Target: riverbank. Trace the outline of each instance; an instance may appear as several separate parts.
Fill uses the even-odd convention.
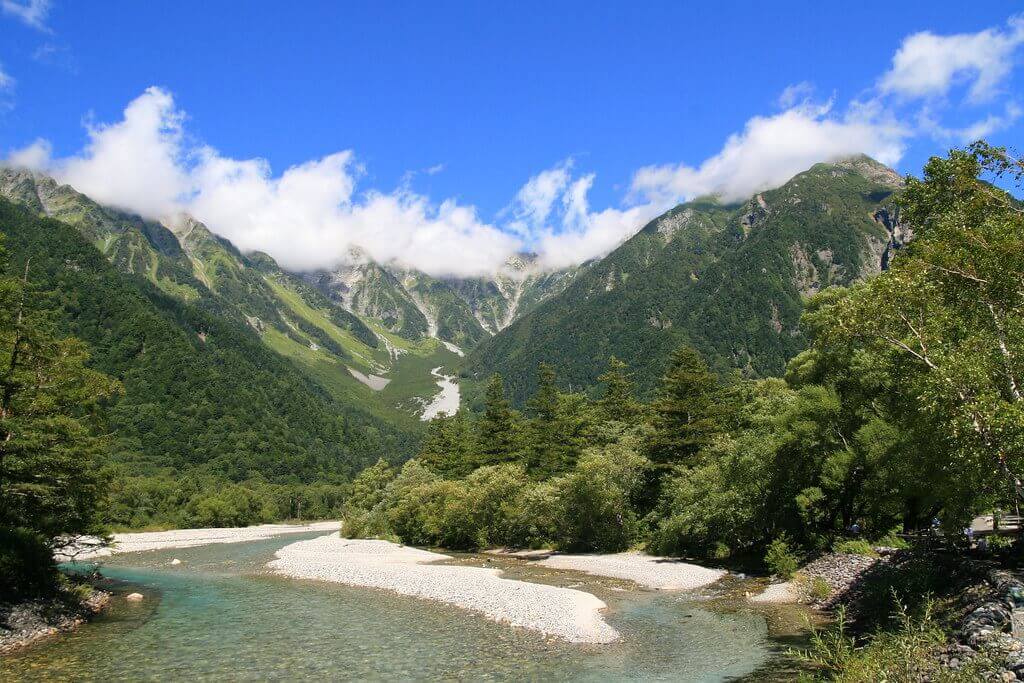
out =
[[[452,558],[446,555],[410,548],[385,541],[343,539],[337,533],[311,540],[294,543],[279,550],[269,567],[279,573],[295,578],[323,580],[355,586],[383,589],[405,595],[437,601],[479,613],[494,621],[539,632],[558,639],[575,643],[611,643],[620,636],[603,618],[604,602],[592,594],[573,589],[502,578],[501,570],[438,564]]]
[[[190,547],[212,544],[238,543],[269,538],[282,535],[315,531],[328,531],[340,528],[339,521],[325,521],[299,525],[279,524],[267,524],[245,527],[184,529],[154,532],[119,533],[113,535],[113,544],[108,547],[94,547],[99,541],[93,538],[83,538],[74,546],[67,549],[57,557],[58,561],[93,559],[113,554]]]
[[[661,590],[693,590],[713,584],[728,573],[724,570],[712,569],[670,558],[654,556],[636,552],[625,552],[616,554],[570,555],[554,554],[539,561],[540,565],[556,569],[579,571],[589,574],[632,581],[640,586]]]
[[[111,599],[110,593],[94,588],[86,590],[77,587],[61,591],[53,597],[38,598],[14,604],[0,604],[0,655],[7,654],[57,634],[69,631],[86,622],[107,608]]]

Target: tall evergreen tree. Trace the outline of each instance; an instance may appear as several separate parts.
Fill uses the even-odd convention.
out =
[[[570,459],[570,444],[563,433],[560,407],[561,395],[556,384],[556,375],[554,369],[548,363],[541,363],[538,368],[538,390],[528,402],[527,407],[533,415],[529,424],[528,468],[530,472],[545,477],[567,469]]]
[[[488,465],[515,461],[520,455],[521,432],[518,415],[513,411],[509,402],[505,395],[502,377],[496,373],[490,378],[485,394],[485,411],[478,423],[477,433],[479,464]]]
[[[622,422],[628,422],[638,417],[641,412],[641,407],[635,398],[632,380],[626,363],[613,356],[609,360],[608,370],[597,378],[605,387],[603,394],[597,405],[606,419]]]
[[[662,379],[652,406],[653,412],[652,425],[654,430],[649,443],[649,457],[656,465],[669,466],[677,464],[694,465],[697,454],[722,428],[716,396],[718,390],[717,381],[698,352],[691,347],[684,345],[676,349],[671,355],[668,368]]]
[[[464,477],[473,470],[475,462],[473,435],[463,410],[459,410],[453,415],[442,415],[430,421],[418,458],[425,465],[442,476],[450,479]]]

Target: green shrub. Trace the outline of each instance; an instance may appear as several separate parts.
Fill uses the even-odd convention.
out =
[[[768,548],[765,558],[765,564],[772,573],[786,580],[790,579],[795,573],[799,566],[799,560],[791,549],[787,538],[783,535],[772,541]]]
[[[575,469],[554,482],[558,490],[563,512],[559,533],[559,546],[573,551],[620,551],[629,548],[637,537],[639,522],[631,500],[641,486],[643,473],[649,462],[626,445],[614,444],[602,449],[591,449],[584,453]]]
[[[859,555],[873,557],[879,556],[870,543],[863,539],[846,539],[835,543],[833,547],[834,552],[846,554]]]
[[[939,656],[948,639],[935,618],[933,605],[929,599],[925,604],[920,616],[912,616],[904,606],[897,601],[894,617],[895,629],[875,631],[862,643],[847,632],[847,620],[843,607],[838,608],[836,623],[825,629],[812,629],[809,649],[790,653],[814,668],[815,680],[832,681],[847,683],[873,683],[878,680],[893,683],[916,683],[923,680],[946,681],[950,682],[986,680],[985,672],[992,664],[986,657],[980,656],[967,661],[959,670],[948,669],[940,663]]]
[[[824,601],[832,594],[832,586],[823,578],[819,576],[811,578],[807,587],[807,594],[812,600],[819,601]]]
[[[993,551],[998,551],[1011,548],[1014,544],[1014,539],[1011,537],[998,534],[994,534],[987,537],[988,548]]]
[[[0,529],[0,599],[12,599],[36,595],[50,591],[56,586],[58,573],[53,562],[52,551],[42,536],[28,529],[17,528],[13,529]]]
[[[903,538],[897,535],[897,531],[891,531],[877,540],[874,544],[875,546],[899,549],[906,549],[910,547],[910,544]]]

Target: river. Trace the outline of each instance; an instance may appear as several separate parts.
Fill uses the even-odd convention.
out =
[[[378,591],[277,577],[264,568],[278,547],[323,533],[315,532],[242,543],[125,554],[105,559],[103,571],[119,594],[106,614],[70,634],[52,639],[0,660],[0,680],[354,680],[637,680],[718,681],[746,675],[765,665],[780,646],[770,635],[764,611],[751,608],[723,611],[685,594],[636,590],[624,582],[546,569],[529,563],[472,555],[458,556],[458,563],[500,563],[510,577],[577,587],[594,593],[609,605],[608,621],[624,636],[620,643],[584,646],[549,640],[535,633],[510,628],[452,607]],[[135,589],[147,597],[140,603],[127,602],[122,596]],[[183,562],[171,567],[174,557]]]

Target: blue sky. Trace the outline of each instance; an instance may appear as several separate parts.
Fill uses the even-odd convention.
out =
[[[398,259],[438,273],[494,269],[510,249],[537,248],[559,266],[608,250],[667,205],[707,191],[741,196],[770,185],[805,160],[864,148],[907,172],[917,171],[928,156],[965,141],[972,127],[998,144],[1019,145],[1024,129],[1020,118],[1024,24],[1012,20],[1019,3],[915,2],[822,3],[812,11],[806,3],[656,3],[365,3],[189,2],[163,3],[0,0],[0,155],[39,167],[104,201],[161,218],[177,209],[189,210],[244,248],[263,248],[292,268],[319,267],[356,245],[380,260]],[[126,120],[125,107],[143,97],[134,131],[101,138]],[[38,139],[44,140],[45,154],[16,155]],[[293,167],[306,170],[282,185],[282,174]],[[899,74],[894,61],[902,47],[906,61]]]

